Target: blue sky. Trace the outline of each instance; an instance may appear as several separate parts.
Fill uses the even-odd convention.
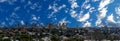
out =
[[[1,27],[6,26],[10,26],[20,23],[18,24],[24,25],[25,23],[30,24],[35,23],[39,25],[40,24],[46,25],[46,23],[51,23],[55,24],[62,23],[60,24],[65,23],[70,27],[74,27],[78,25],[78,26],[83,27],[101,27],[105,25],[111,26],[113,27],[120,24],[120,0],[0,0],[0,25]]]

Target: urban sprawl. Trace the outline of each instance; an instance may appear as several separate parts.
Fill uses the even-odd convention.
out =
[[[0,30],[0,41],[120,41],[120,28],[118,27],[109,27],[105,26],[101,27],[93,27],[95,28],[90,27],[86,27],[82,28],[83,27],[76,27],[78,26],[74,27],[68,27],[66,24],[62,23],[64,24],[59,24],[57,25],[49,23],[50,24],[45,25],[47,26],[40,25],[38,26],[35,24],[29,25],[31,26],[25,25],[21,25],[23,26],[17,25],[13,27],[1,27]]]

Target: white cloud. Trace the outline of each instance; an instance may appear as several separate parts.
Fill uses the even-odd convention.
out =
[[[116,7],[115,9],[116,13],[120,16],[120,7]]]
[[[66,5],[64,4],[61,6],[57,7],[57,6],[56,2],[55,5],[54,3],[52,7],[50,4],[48,9],[50,10],[50,9],[54,11],[49,15],[48,14],[48,18],[50,18],[56,13],[60,10],[66,7]]]
[[[11,5],[14,5],[12,4],[18,0],[0,0],[0,3],[7,2]]]
[[[73,9],[78,7],[80,6],[76,3],[78,2],[72,2],[71,5],[72,10]]]
[[[119,16],[115,17],[118,19],[119,19]]]
[[[28,1],[28,5],[32,4],[32,2],[30,1]]]
[[[91,8],[91,4],[88,4],[89,0],[85,0],[85,2],[82,5],[80,9],[82,10],[79,13],[77,13],[77,10],[74,9],[77,9],[79,6],[78,3],[76,2],[76,0],[69,0],[69,2],[71,4],[70,14],[72,18],[75,18],[77,21],[79,21],[79,22],[84,22],[90,18],[90,14],[89,13],[92,12],[94,8]],[[83,15],[83,12],[85,11],[85,9],[89,9],[90,11],[87,14]],[[83,9],[84,8],[84,9]]]
[[[65,11],[64,9],[65,13],[67,13],[69,12],[69,9],[67,7]]]
[[[30,8],[33,10],[39,7],[37,3],[35,3],[31,5]]]
[[[89,20],[90,16],[89,11],[88,13],[84,15],[84,16],[79,18],[78,21],[83,22],[85,22],[88,18]]]
[[[89,0],[84,0],[86,1],[82,4],[81,8],[82,10],[82,8],[87,9],[91,7],[90,5],[92,4],[88,4]]]
[[[19,5],[18,7],[17,7],[13,10],[16,11],[20,9]]]
[[[116,22],[119,28],[120,22],[120,6],[119,6],[115,8],[116,14],[118,14],[118,16],[116,16],[117,20],[117,22]]]
[[[89,10],[89,12],[91,12],[95,11],[95,8],[93,7],[92,6]]]
[[[57,18],[54,18],[54,20],[57,20]]]
[[[1,22],[0,27],[2,27],[6,26],[6,23],[5,22]]]
[[[77,1],[75,0],[69,0],[67,1],[72,2]]]
[[[58,10],[62,10],[61,9],[66,7],[66,5],[64,4],[58,8]]]
[[[52,18],[53,23],[54,22],[58,20],[57,18]]]
[[[32,20],[36,20],[36,21],[40,19],[40,17],[36,17],[35,15],[32,15]]]
[[[94,2],[100,1],[98,0],[91,0]]]
[[[104,9],[100,10],[100,15],[98,17],[101,19],[105,17],[107,12],[107,8],[102,8]]]
[[[36,18],[35,16],[31,19],[36,20],[37,20],[37,16]]]
[[[113,2],[115,0],[101,0],[98,10],[100,13],[101,14],[97,15],[98,19],[96,22],[96,26],[100,25],[102,21],[103,18],[106,17],[107,11],[108,11],[106,6]]]
[[[67,18],[64,18],[60,21],[58,22],[62,25],[63,23],[67,24],[65,23],[71,23],[65,19]]]
[[[0,2],[4,2],[8,0],[0,0]]]
[[[91,0],[85,0],[85,3],[89,2]]]
[[[87,21],[84,25],[83,23],[83,27],[91,27],[91,23]]]
[[[114,17],[112,13],[111,15],[107,17],[107,22],[109,22],[116,23],[114,19]]]
[[[19,17],[15,12],[11,12],[13,13],[10,15],[10,17],[15,18],[19,18]]]
[[[91,6],[91,4],[88,4],[84,6],[86,7],[84,8],[89,9]]]
[[[100,25],[102,21],[100,20],[102,19],[98,19],[96,22],[96,26]]]
[[[20,22],[23,26],[25,24],[23,20],[20,21]]]
[[[115,0],[101,0],[98,10],[100,10],[104,8],[106,6],[114,1]]]
[[[102,21],[102,20],[105,16],[106,18],[107,8],[103,8],[103,9],[99,11],[100,13],[101,14],[97,15],[98,19],[96,22],[96,26],[100,25]]]
[[[78,0],[69,0],[67,1],[71,4],[71,8],[74,9],[80,6],[78,4],[76,1]]]
[[[49,5],[48,9],[52,9],[52,7],[53,6]]]
[[[76,11],[72,10],[70,10],[70,13],[71,17],[75,18],[77,16]]]
[[[13,3],[17,1],[18,0],[7,0],[7,2],[11,5],[15,4]]]
[[[14,23],[15,25],[15,20],[14,19],[10,19],[9,21],[9,25],[12,26]]]

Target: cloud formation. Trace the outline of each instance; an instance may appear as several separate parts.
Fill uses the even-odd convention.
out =
[[[111,15],[107,17],[107,21],[109,22],[116,23],[114,19],[114,17],[112,13]]]
[[[98,18],[96,22],[96,26],[100,25],[102,21],[102,19],[106,17],[108,11],[107,8],[108,10],[107,5],[108,5],[114,1],[115,0],[101,0],[100,4],[99,2],[100,6],[99,4],[98,9],[99,13],[100,11],[99,15],[97,15]]]
[[[87,21],[83,26],[84,27],[91,27],[91,23]]]
[[[90,18],[90,16],[89,11],[88,13],[79,18],[79,20],[77,21],[84,22]]]

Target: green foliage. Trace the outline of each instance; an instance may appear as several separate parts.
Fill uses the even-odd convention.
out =
[[[72,38],[71,38],[66,41],[84,41],[84,39],[80,39],[76,37]]]
[[[12,41],[9,39],[5,39],[2,41]]]
[[[52,41],[60,41],[60,37],[59,36],[55,34],[55,36],[54,34],[51,38]]]
[[[32,37],[30,35],[26,34],[21,34],[20,37],[21,41],[32,41]]]
[[[2,41],[2,37],[3,38],[1,34],[0,35],[0,41]]]

